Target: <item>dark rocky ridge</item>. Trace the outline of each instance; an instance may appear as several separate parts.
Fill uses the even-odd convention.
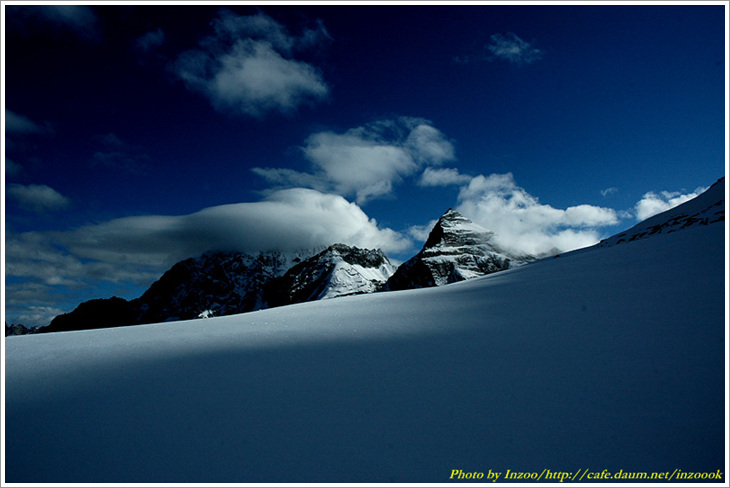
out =
[[[372,292],[381,286],[394,271],[383,251],[362,249],[336,244],[317,254],[315,250],[301,251],[292,255],[275,252],[267,252],[256,255],[241,253],[208,252],[197,258],[190,258],[175,264],[140,297],[129,301],[118,297],[91,300],[81,304],[71,312],[57,316],[47,327],[40,328],[38,332],[51,332],[135,325],[241,313],[295,303],[350,294]]]

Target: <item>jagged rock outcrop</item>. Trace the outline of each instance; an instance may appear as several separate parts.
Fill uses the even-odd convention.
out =
[[[39,328],[38,333],[122,326],[228,315],[306,301],[374,291],[384,283],[394,270],[387,257],[379,250],[360,249],[340,244],[336,244],[326,249],[312,249],[288,253],[264,252],[254,255],[242,253],[208,252],[197,258],[186,259],[174,265],[140,297],[129,301],[119,297],[91,300],[81,304],[71,312],[57,316],[48,327]]]
[[[33,328],[29,328],[22,324],[15,324],[9,325],[5,321],[5,336],[24,335],[33,334],[37,331]]]
[[[418,254],[401,265],[384,286],[384,290],[397,290],[437,286],[485,275],[536,260],[533,256],[512,254],[500,249],[494,242],[494,234],[469,220],[453,209],[449,209],[438,221],[430,233],[422,249]]]
[[[138,312],[137,323],[152,323],[173,320],[181,320],[246,312],[263,308],[263,290],[266,283],[273,278],[281,275],[291,266],[301,260],[301,256],[309,257],[314,251],[303,251],[299,253],[287,254],[276,252],[266,252],[255,255],[240,253],[209,252],[197,258],[188,259],[176,264],[169,270],[139,298],[133,301],[133,305]]]
[[[335,244],[324,251],[294,266],[283,275],[270,281],[266,286],[265,299],[268,306],[277,306],[349,295],[374,292],[381,287],[393,273],[395,269],[385,254],[380,250],[361,249],[340,244]]]

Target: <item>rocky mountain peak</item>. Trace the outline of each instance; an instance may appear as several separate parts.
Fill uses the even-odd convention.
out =
[[[415,256],[401,265],[383,287],[387,290],[395,290],[424,287],[437,286],[485,275],[534,260],[533,256],[513,255],[498,248],[493,241],[494,233],[487,230],[450,208],[439,219],[430,233],[421,251]]]
[[[341,257],[346,263],[368,267],[377,268],[385,263],[390,264],[390,262],[385,254],[379,249],[363,249],[338,243],[331,246],[324,251],[322,255],[328,254]]]
[[[438,247],[445,247],[483,245],[490,241],[493,234],[465,217],[455,210],[449,208],[440,218],[430,233],[424,245],[423,249]]]
[[[335,244],[325,249],[308,249],[289,252],[269,251],[252,254],[233,252],[209,251],[198,257],[180,261],[167,271],[140,297],[129,301],[117,297],[93,300],[81,304],[72,312],[58,316],[42,332],[121,326],[235,314],[300,302],[375,291],[392,275],[394,268],[381,250],[360,249],[342,244]]]
[[[335,244],[320,253],[295,265],[282,276],[272,280],[265,288],[265,298],[269,307],[348,295],[374,292],[380,288],[394,272],[394,268],[385,254],[381,250],[362,249],[342,244]]]

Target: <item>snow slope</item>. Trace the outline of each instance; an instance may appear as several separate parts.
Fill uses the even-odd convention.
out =
[[[6,338],[5,482],[252,482],[385,482],[448,483],[451,471],[598,471],[725,472],[725,307],[724,224],[716,223],[608,247],[567,254],[491,275],[441,287],[353,296],[204,320]]]
[[[615,235],[598,243],[596,247],[606,247],[645,238],[659,234],[675,232],[699,225],[707,225],[724,221],[725,217],[725,178],[722,177],[701,194],[685,203],[642,221],[626,231]]]

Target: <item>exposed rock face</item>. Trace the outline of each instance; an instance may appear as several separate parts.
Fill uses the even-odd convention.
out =
[[[374,291],[383,285],[395,269],[381,250],[360,249],[340,244],[336,244],[326,249],[304,250],[292,253],[266,252],[255,255],[240,253],[208,252],[200,257],[187,259],[174,265],[140,297],[129,301],[118,297],[86,301],[71,312],[57,316],[49,326],[41,328],[38,332],[49,332],[101,328],[228,315],[288,304]]]
[[[36,332],[34,328],[29,328],[22,324],[15,324],[9,325],[5,321],[5,336],[22,335],[32,334]]]
[[[493,240],[493,233],[472,222],[453,209],[449,209],[438,221],[429,235],[422,249],[418,254],[401,265],[383,287],[387,290],[394,290],[438,286],[481,276],[533,261],[534,257],[527,255],[513,255],[497,247]]]
[[[268,306],[277,306],[355,294],[370,293],[380,288],[394,272],[394,268],[384,253],[380,250],[361,249],[340,244],[335,244],[324,251],[294,266],[283,275],[270,281],[266,288],[265,298]]]
[[[209,252],[198,258],[193,258],[177,263],[146,291],[140,298],[133,300],[134,306],[138,311],[138,323],[151,323],[172,320],[182,320],[196,318],[200,316],[225,315],[250,311],[263,308],[263,288],[268,281],[286,271],[298,258],[275,252],[260,253],[256,256],[240,253]]]

